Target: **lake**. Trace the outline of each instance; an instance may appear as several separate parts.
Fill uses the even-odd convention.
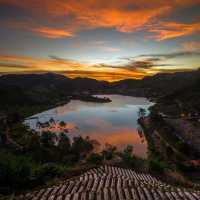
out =
[[[145,98],[134,97],[118,95],[97,95],[101,97],[108,97],[113,101],[109,103],[101,103],[85,102],[77,100],[73,100],[66,105],[57,107],[35,115],[26,120],[25,123],[32,129],[37,131],[48,130],[55,132],[65,131],[68,136],[71,137],[80,135],[84,137],[88,136],[92,139],[97,140],[101,144],[101,148],[103,148],[105,144],[109,144],[114,145],[120,150],[129,145],[133,145],[134,149],[134,154],[140,157],[145,158],[147,157],[147,143],[143,135],[138,133],[138,125],[137,121],[139,108],[143,108],[147,109],[153,104]],[[38,126],[38,123],[48,122],[51,119],[53,119],[53,126],[42,127]],[[61,125],[61,121],[66,122]]]

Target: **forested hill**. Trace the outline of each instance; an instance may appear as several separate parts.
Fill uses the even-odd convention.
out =
[[[200,77],[199,75],[198,79],[186,86],[181,88],[182,89],[177,90],[174,92],[159,99],[158,103],[157,101],[157,106],[159,106],[161,110],[165,111],[166,113],[170,113],[171,110],[180,112],[183,112],[192,115],[190,114],[195,114],[200,113]]]
[[[37,91],[56,89],[63,90],[66,92],[70,93],[75,90],[77,91],[86,90],[91,90],[100,89],[106,86],[107,84],[106,82],[102,81],[98,81],[94,79],[84,78],[78,78],[72,79],[65,76],[58,74],[50,73],[47,73],[43,74],[36,74],[16,75],[4,75],[0,77],[0,86],[4,85],[5,86],[11,86],[18,87],[25,90],[39,90]]]
[[[56,102],[65,98],[75,92],[79,92],[87,90],[88,91],[96,91],[107,87],[108,83],[91,79],[85,78],[81,78],[71,79],[66,77],[62,75],[51,73],[47,73],[45,74],[37,74],[15,75],[4,75],[0,77],[0,92],[1,96],[0,101],[1,105],[26,104],[31,104],[35,103],[42,104],[52,102],[50,101]]]

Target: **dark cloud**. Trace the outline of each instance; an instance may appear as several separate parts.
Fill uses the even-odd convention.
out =
[[[49,55],[49,58],[56,60],[64,60],[61,58],[53,55]]]
[[[125,68],[130,69],[128,70],[135,69],[148,69],[153,67],[154,65],[155,64],[151,61],[146,60],[140,61],[133,61],[135,60],[131,61],[126,65],[125,64]]]
[[[151,57],[153,58],[149,58],[145,59],[145,61],[154,62],[162,61],[162,59],[161,58]]]
[[[49,59],[50,58],[57,63],[70,65],[70,64],[74,66],[74,67],[77,66],[78,68],[81,64],[85,64],[83,63],[81,63],[75,60],[67,58],[62,58],[55,55],[49,55]]]
[[[181,51],[179,52],[175,52],[163,54],[147,54],[139,55],[138,58],[145,57],[150,57],[152,59],[162,59],[160,58],[166,59],[170,59],[175,58],[182,57],[199,56],[200,54],[200,52],[198,51]]]
[[[146,59],[142,61],[131,61],[126,65],[124,67],[129,70],[135,70],[139,71],[140,70],[146,70],[151,69],[157,67],[172,67],[176,65],[165,63],[158,63],[156,62],[161,60],[159,59]]]
[[[49,59],[50,58],[57,61],[74,61],[72,59],[68,59],[59,57],[54,55],[49,55]]]
[[[157,54],[143,54],[138,56],[128,57],[123,57],[119,59],[124,60],[127,62],[123,65],[119,67],[122,68],[129,70],[146,70],[150,69],[152,71],[156,70],[154,71],[170,72],[183,71],[188,69],[182,68],[176,69],[177,67],[181,65],[182,64],[172,64],[166,63],[166,60],[177,58],[190,57],[196,56],[200,56],[200,51],[195,51],[197,50],[191,51],[193,50],[189,51],[181,51],[169,53]],[[175,69],[167,69],[167,67],[175,67]],[[163,68],[158,70],[158,67]],[[191,70],[190,68],[187,70]]]
[[[141,60],[136,60],[131,57],[125,59],[129,62],[127,62],[123,64],[115,65],[109,65],[102,63],[95,66],[95,67],[108,68],[121,69],[129,71],[143,71],[154,68],[155,67],[174,67],[178,65],[176,65],[165,63],[157,63],[163,59],[157,58],[149,58]]]

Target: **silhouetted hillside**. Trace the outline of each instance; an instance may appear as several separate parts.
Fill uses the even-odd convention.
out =
[[[36,90],[40,90],[44,89],[46,90],[50,89],[55,89],[66,90],[64,91],[70,93],[75,90],[92,90],[102,88],[107,85],[107,83],[102,81],[98,81],[94,79],[84,78],[80,78],[72,79],[68,78],[65,76],[57,74],[51,73],[46,73],[44,74],[36,74],[16,75],[5,75],[0,77],[0,85],[3,84],[6,86],[16,86],[26,90],[27,89]],[[68,91],[66,91],[67,88]]]
[[[126,90],[134,89],[143,90],[146,96],[155,97],[163,96],[171,94],[176,91],[191,85],[200,77],[200,70],[196,70],[198,71],[185,72],[181,72],[165,74],[158,74],[153,76],[147,77],[141,80],[130,80],[132,79],[124,80],[113,83],[113,87],[116,88]]]
[[[32,103],[41,104],[53,102],[56,102],[60,100],[67,99],[65,98],[75,92],[81,92],[85,90],[90,91],[96,91],[100,89],[104,89],[107,85],[107,83],[98,81],[92,79],[82,78],[71,79],[66,77],[62,75],[50,73],[44,74],[37,74],[15,75],[5,75],[0,77],[0,92],[1,94],[0,103],[4,105],[6,104],[9,105],[17,104],[15,105],[24,104],[34,104]]]
[[[84,78],[78,78],[72,79],[62,75],[52,73],[38,74],[14,75],[4,75],[0,77],[0,91],[1,95],[0,102],[1,107],[12,105],[17,105],[48,104],[53,104],[57,103],[61,101],[65,101],[70,95],[84,92],[86,91],[92,93],[115,93],[129,95],[154,97],[157,98],[172,94],[176,91],[192,86],[195,82],[200,76],[200,70],[189,72],[182,72],[171,74],[158,74],[154,76],[145,78],[141,80],[135,80],[129,79],[111,83],[104,81],[98,81],[94,79]]]

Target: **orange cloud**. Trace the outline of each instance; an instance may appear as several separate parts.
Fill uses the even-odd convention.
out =
[[[53,38],[70,37],[75,33],[85,29],[108,28],[112,28],[122,32],[132,32],[144,29],[148,29],[150,24],[153,22],[158,22],[163,18],[167,17],[172,12],[179,8],[183,8],[188,6],[199,5],[200,1],[198,0],[174,0],[166,1],[160,0],[154,1],[144,0],[138,1],[128,0],[124,1],[118,0],[113,1],[101,0],[92,1],[90,0],[70,0],[66,1],[60,0],[50,0],[46,1],[32,0],[0,0],[0,3],[10,4],[21,8],[30,11],[38,17],[42,17],[43,21],[54,24],[62,22],[62,28],[58,29],[47,26],[41,26],[41,24],[27,29],[45,37]],[[168,39],[191,34],[195,32],[191,26],[193,25],[178,24],[168,23],[163,25],[163,28],[159,29],[152,29],[151,31],[157,34],[156,39],[159,40]],[[32,27],[32,24],[28,25]]]
[[[8,26],[16,28],[18,28],[30,31],[37,34],[37,35],[41,35],[40,36],[54,39],[59,38],[70,37],[74,36],[72,35],[74,34],[64,28],[60,28],[44,26],[38,25],[32,21],[26,22],[13,21],[9,21],[8,24]]]
[[[4,55],[0,55],[0,70],[5,66],[10,65],[10,69],[13,64],[13,68],[15,68],[17,69],[17,71],[40,71],[38,70],[45,71],[57,71],[72,70],[81,68],[86,64],[82,64],[78,62],[74,61],[70,59],[50,59],[34,58],[26,56],[5,55]]]
[[[65,30],[61,29],[52,28],[46,27],[38,27],[34,28],[30,28],[30,30],[40,35],[45,37],[54,39],[57,38],[72,37],[73,35],[73,34]]]
[[[162,22],[164,23],[160,23],[159,27],[157,26],[154,28],[153,26],[150,30],[150,32],[152,32],[156,34],[153,38],[159,41],[169,39],[185,36],[200,32],[200,23],[194,23],[188,24],[173,22]]]
[[[130,32],[135,31],[142,27],[146,24],[152,19],[162,13],[163,10],[166,10],[166,7],[161,7],[156,10],[144,9],[140,9],[132,11],[129,11],[117,9],[110,9],[104,8],[104,9],[88,11],[90,15],[86,16],[78,16],[79,22],[84,25],[86,25],[90,28],[94,29],[95,28],[114,28],[121,32]]]

